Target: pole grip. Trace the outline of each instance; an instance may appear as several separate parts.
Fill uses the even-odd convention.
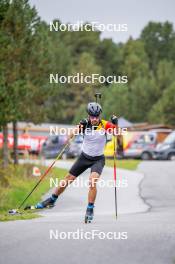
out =
[[[99,100],[99,102],[102,96],[101,93],[97,93],[99,92],[95,93],[96,103],[98,103],[98,98]]]

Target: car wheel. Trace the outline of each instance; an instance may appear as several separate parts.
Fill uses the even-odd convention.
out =
[[[175,153],[170,153],[168,156],[168,160],[175,161]]]
[[[143,152],[141,156],[141,159],[144,160],[151,160],[152,158],[151,154],[147,152]]]

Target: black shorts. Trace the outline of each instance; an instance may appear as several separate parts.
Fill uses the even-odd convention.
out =
[[[69,173],[76,177],[78,176],[86,170],[86,169],[91,168],[91,172],[95,172],[101,175],[103,168],[105,164],[105,159],[104,155],[100,156],[94,157],[89,156],[82,152],[79,157],[73,165],[69,171]]]

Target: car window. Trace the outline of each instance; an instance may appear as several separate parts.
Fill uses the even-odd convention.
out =
[[[46,140],[44,145],[47,146],[59,145],[57,144],[61,145],[64,144],[66,142],[67,138],[66,136],[52,136],[50,137]]]
[[[54,144],[58,144],[59,140],[58,136],[51,138],[51,142]]]
[[[59,144],[61,144],[61,145],[65,143],[67,139],[67,136],[61,135],[59,137]]]
[[[175,143],[175,131],[173,132],[167,136],[165,140],[164,139],[164,143],[169,144],[173,143],[174,141]]]
[[[153,134],[143,134],[142,136],[141,134],[137,141],[137,143],[144,143],[149,144],[154,142],[155,140],[155,135]]]
[[[74,142],[77,143],[82,143],[83,141],[83,136],[76,136]]]
[[[156,137],[152,134],[146,134],[145,137],[145,141],[146,143],[150,143],[154,142],[155,138]]]

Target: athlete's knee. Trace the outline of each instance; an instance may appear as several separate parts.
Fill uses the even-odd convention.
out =
[[[94,172],[92,172],[89,179],[89,188],[92,189],[96,188],[96,185],[98,180],[100,176],[98,173]]]
[[[60,185],[61,187],[65,187],[73,182],[76,178],[76,177],[71,174],[69,174],[65,176],[63,180],[60,181]]]
[[[76,178],[77,177],[73,175],[69,173],[69,174],[65,176],[65,180],[70,181],[74,181]]]

